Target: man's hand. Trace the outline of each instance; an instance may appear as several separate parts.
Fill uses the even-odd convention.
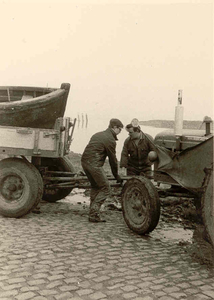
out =
[[[116,182],[122,184],[123,180],[118,174],[116,180],[118,181]]]

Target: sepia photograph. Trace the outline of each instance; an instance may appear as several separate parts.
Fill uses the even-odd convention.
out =
[[[214,208],[213,185],[213,133],[214,103],[213,99],[214,3],[209,0],[11,0],[0,0],[0,31],[1,35],[0,60],[0,294],[0,300],[159,300],[214,300]]]

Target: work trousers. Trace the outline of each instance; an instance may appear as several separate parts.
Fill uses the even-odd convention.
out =
[[[127,169],[127,176],[144,176],[148,177],[151,176],[151,166],[140,167],[128,166]]]
[[[86,162],[82,162],[82,166],[85,173],[87,177],[91,184],[90,201],[90,211],[89,213],[90,217],[94,217],[99,216],[100,208],[106,199],[108,197],[111,195],[111,191],[109,182],[107,176],[104,171],[102,167],[95,167],[91,165]]]

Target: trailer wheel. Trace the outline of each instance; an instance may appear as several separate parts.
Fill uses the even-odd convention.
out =
[[[69,158],[65,156],[66,157],[54,158],[42,158],[41,161],[41,165],[47,167],[49,171],[59,171],[70,172],[75,173],[75,170]],[[48,202],[53,203],[64,198],[68,195],[69,195],[73,188],[69,188],[59,189],[55,188],[51,189],[45,189],[44,187],[43,200],[44,200]]]
[[[122,195],[122,205],[123,215],[126,223],[130,229],[137,233],[142,235],[150,232],[155,229],[158,223],[160,215],[160,203],[158,194],[154,186],[150,180],[144,177],[133,177],[127,181],[123,188]]]
[[[213,172],[211,169],[210,171],[207,175],[205,182],[205,190],[202,196],[202,201],[201,199],[202,205],[202,214],[203,220],[205,227],[206,234],[209,240],[213,246],[214,248],[214,204],[213,185]]]
[[[39,203],[42,199],[43,193],[43,187],[44,189],[43,181],[42,177],[38,169],[31,163],[26,159],[25,160],[28,165],[32,170],[37,178],[37,179],[39,186],[39,193],[36,201],[35,202],[35,203],[32,209],[36,208]]]
[[[43,184],[41,176],[36,168],[28,162],[20,158],[7,158],[0,161],[0,214],[7,217],[12,217],[16,218],[21,217],[30,212],[38,204],[41,199],[43,191]]]

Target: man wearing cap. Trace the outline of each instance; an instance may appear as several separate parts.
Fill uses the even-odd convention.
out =
[[[130,136],[125,140],[122,151],[121,155],[120,166],[124,170],[125,167],[128,175],[144,175],[148,177],[151,175],[151,163],[148,158],[148,153],[151,151],[156,151],[155,147],[153,143],[153,138],[149,135],[142,132],[137,119],[133,119],[132,123],[127,125],[126,128]]]
[[[107,156],[108,158],[112,173],[118,183],[122,183],[122,179],[118,174],[118,164],[116,156],[116,145],[117,135],[122,131],[123,125],[121,121],[117,119],[111,119],[108,127],[105,131],[99,132],[93,135],[90,140],[83,153],[81,160],[82,165],[83,169],[91,184],[90,201],[89,222],[104,222],[106,221],[100,218],[100,208],[106,199],[109,195],[110,197],[111,191],[108,179],[103,169],[103,166]]]

